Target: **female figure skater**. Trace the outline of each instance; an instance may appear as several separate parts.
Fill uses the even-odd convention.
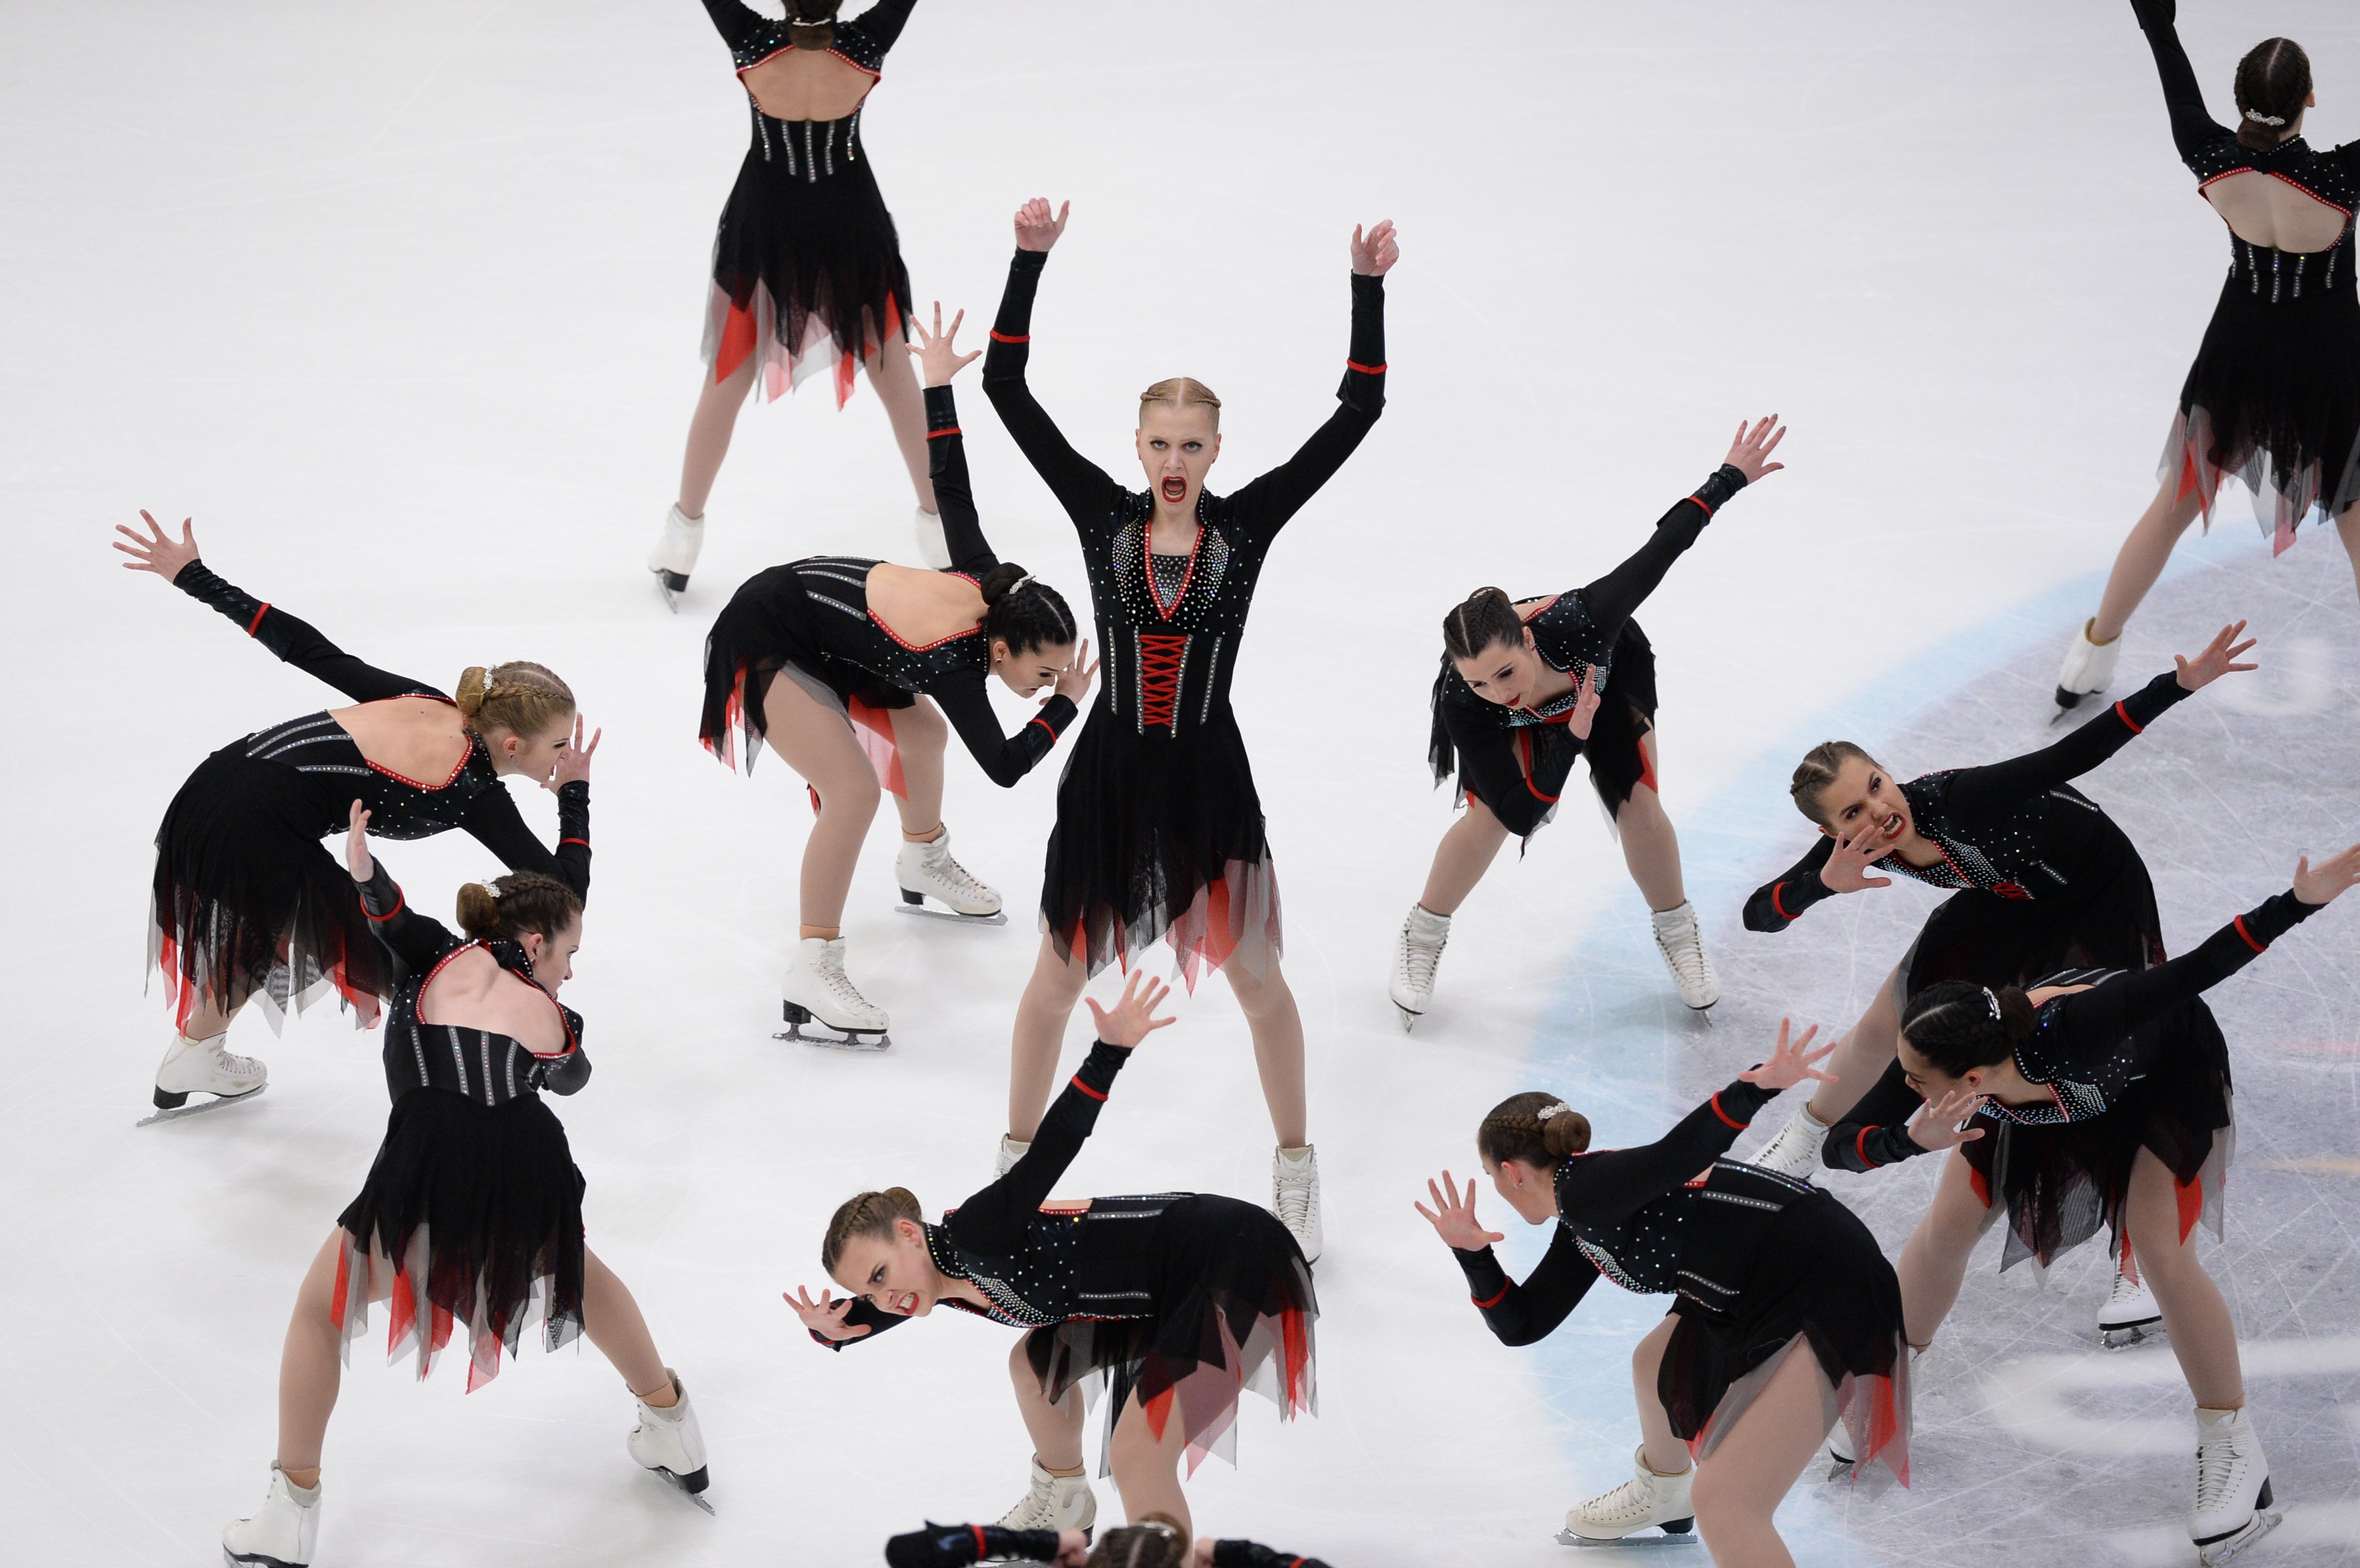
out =
[[[836,20],[841,0],[787,0],[784,19],[766,18],[738,0],[705,0],[748,98],[752,139],[717,225],[704,352],[706,373],[687,440],[679,494],[647,561],[670,604],[685,589],[702,547],[706,497],[727,453],[739,410],[750,388],[773,401],[821,369],[831,369],[839,408],[851,396],[856,364],[864,366],[890,421],[916,495],[919,553],[932,566],[948,565],[927,468],[924,419],[913,376],[898,350],[912,300],[895,227],[877,185],[860,134],[861,112],[916,0],[879,0],[854,21]]]
[[[930,457],[955,563],[939,572],[852,557],[816,556],[761,572],[738,589],[708,635],[702,742],[727,766],[742,733],[748,768],[767,739],[810,784],[817,816],[802,861],[800,942],[785,983],[783,1007],[792,1039],[882,1048],[890,1020],[847,977],[840,919],[859,849],[884,788],[895,796],[904,840],[896,867],[905,908],[917,911],[930,896],[961,917],[1000,922],[1000,897],[952,859],[941,811],[946,718],[990,779],[1010,788],[1046,757],[1070,724],[1096,669],[1065,599],[1018,565],[998,561],[978,528],[949,379],[978,354],[957,354],[954,340],[963,311],[945,332],[936,304],[932,332],[920,326]],[[1005,737],[987,693],[988,676],[1026,697],[1053,687],[1036,716]],[[800,1033],[814,1018],[842,1041]]]
[[[209,756],[175,795],[158,834],[150,949],[174,1012],[175,1034],[154,1080],[155,1120],[245,1097],[266,1086],[266,1064],[224,1050],[230,1021],[253,996],[265,998],[273,1024],[330,985],[370,1026],[388,985],[382,958],[337,864],[319,841],[344,826],[347,803],[358,794],[385,838],[411,839],[463,829],[512,868],[555,876],[585,898],[590,879],[587,779],[598,736],[583,743],[583,724],[567,685],[544,666],[521,660],[464,670],[453,695],[348,656],[307,623],[229,584],[202,562],[189,522],[176,542],[146,512],[147,534],[118,525],[126,569],[151,572],[225,615],[271,652],[346,694],[353,702],[250,734]],[[530,778],[558,795],[561,842],[552,852],[526,827],[500,778]],[[217,1096],[189,1107],[191,1093]]]
[[[1171,942],[1186,984],[1215,969],[1227,975],[1252,1032],[1262,1085],[1276,1135],[1272,1203],[1313,1261],[1322,1250],[1317,1158],[1307,1139],[1301,1017],[1280,969],[1280,911],[1261,806],[1228,693],[1262,561],[1280,529],[1352,453],[1382,412],[1384,393],[1383,278],[1399,256],[1391,222],[1352,236],[1352,334],[1337,409],[1291,459],[1226,497],[1204,488],[1220,445],[1218,397],[1188,377],[1157,381],[1142,395],[1134,444],[1149,489],[1130,493],[1072,448],[1025,382],[1033,290],[1067,214],[1035,198],[1015,214],[1017,249],[984,368],[984,387],[1010,433],[1065,509],[1080,536],[1109,674],[1061,781],[1043,890],[1043,943],[1017,1015],[1003,1168],[1022,1152],[1047,1101],[1067,1019],[1088,977],[1112,961],[1127,964],[1160,937]]]
[[[545,1346],[553,1351],[585,1332],[634,1390],[639,1421],[627,1441],[631,1456],[694,1497],[708,1484],[703,1438],[684,1388],[661,1359],[628,1289],[585,1246],[581,1177],[562,1127],[539,1093],[576,1094],[590,1076],[579,1016],[555,1000],[582,938],[582,901],[566,883],[536,873],[515,873],[460,889],[460,937],[410,908],[366,841],[371,812],[353,800],[345,848],[349,886],[388,952],[397,982],[383,1056],[393,1103],[386,1135],[363,1187],[313,1259],[299,1290],[281,1359],[278,1449],[263,1508],[224,1530],[224,1550],[230,1563],[295,1568],[312,1563],[319,1526],[322,1450],[347,1345],[366,1331],[369,1305],[389,1299],[388,1358],[414,1352],[421,1380],[456,1327],[466,1338],[469,1391],[497,1375],[503,1348],[513,1357],[529,1316],[541,1312]]]
[[[2220,1562],[2277,1523],[2267,1465],[2246,1408],[2235,1332],[2227,1305],[2196,1255],[2193,1228],[2204,1217],[2218,1238],[2223,1183],[2234,1134],[2227,1047],[2201,994],[2246,965],[2280,935],[2360,881],[2360,844],[2320,863],[2300,859],[2290,889],[2231,921],[2186,955],[2135,974],[2103,967],[2066,971],[2027,989],[1949,980],[1914,994],[1902,1016],[1897,1061],[1828,1149],[1829,1164],[1863,1171],[1946,1148],[1952,1150],[1927,1214],[1904,1249],[1898,1269],[1910,1342],[1923,1347],[1955,1301],[1972,1246],[2004,1205],[2010,1227],[2002,1268],[2033,1256],[2044,1266],[2106,1225],[2132,1249],[2155,1294],[2198,1410],[2198,1476],[2190,1531],[2204,1563]]]
[[[1035,1447],[1030,1490],[1000,1522],[1009,1530],[1090,1530],[1097,1511],[1082,1457],[1083,1403],[1075,1386],[1099,1373],[1108,1377],[1108,1432],[1101,1456],[1133,1521],[1157,1511],[1185,1530],[1190,1519],[1176,1471],[1184,1449],[1192,1471],[1208,1451],[1233,1459],[1233,1421],[1240,1391],[1251,1387],[1278,1403],[1284,1420],[1314,1409],[1316,1301],[1309,1268],[1291,1234],[1267,1211],[1217,1194],[1165,1193],[1043,1206],[1048,1192],[1079,1151],[1133,1046],[1174,1020],[1152,1016],[1169,988],[1133,973],[1112,1010],[1090,1002],[1099,1039],[1015,1166],[936,1225],[924,1224],[916,1198],[903,1188],[861,1193],[836,1211],[822,1247],[822,1265],[848,1298],[798,1290],[787,1298],[816,1341],[833,1349],[945,1305],[1025,1330],[1009,1359],[1018,1403]]]
[[[2070,782],[2113,756],[2171,706],[2225,674],[2256,668],[2239,659],[2255,646],[2241,621],[2223,629],[2193,660],[2175,656],[2175,668],[2046,748],[1994,765],[1939,772],[1901,783],[1857,745],[1835,740],[1815,747],[1797,768],[1789,790],[1798,810],[1819,828],[1820,839],[1791,869],[1751,896],[1743,914],[1747,930],[1775,933],[1827,898],[1892,885],[1871,866],[1951,890],[1840,1045],[1833,1081],[1814,1094],[1754,1160],[1767,1168],[1808,1181],[1829,1132],[1892,1062],[1902,1002],[1940,980],[2022,985],[2063,968],[2148,969],[2166,956],[2152,884],[2140,855],[2118,825]],[[2097,1324],[2103,1340],[2134,1339],[2159,1320],[2158,1306],[2133,1268],[2118,1256],[2116,1277]]]
[[[1088,1530],[1016,1530],[1000,1526],[933,1524],[890,1539],[884,1548],[888,1568],[965,1568],[980,1562],[1041,1562],[1065,1568],[1328,1568],[1320,1560],[1292,1555],[1244,1540],[1196,1539],[1192,1551],[1188,1530],[1179,1521],[1151,1512],[1136,1522],[1107,1532],[1092,1546]]]
[[[2300,136],[2304,111],[2314,103],[2309,62],[2301,47],[2281,37],[2260,43],[2240,61],[2234,82],[2240,124],[2234,133],[2207,115],[2194,72],[2174,30],[2175,0],[2132,0],[2157,62],[2177,149],[2232,234],[2230,272],[2183,388],[2161,463],[2161,487],[2122,545],[2096,614],[2076,634],[2060,674],[2055,701],[2063,709],[2112,684],[2125,626],[2161,572],[2175,544],[2200,512],[2209,521],[2223,478],[2234,474],[2253,493],[2264,532],[2282,553],[2314,507],[2333,519],[2356,572],[2360,573],[2360,299],[2355,296],[2354,212],[2360,207],[2360,140],[2322,154]]]
[[[1717,1563],[1791,1564],[1771,1516],[1840,1416],[1863,1459],[1883,1462],[1906,1485],[1909,1407],[1900,1290],[1873,1236],[1852,1213],[1823,1191],[1724,1157],[1738,1132],[1785,1086],[1827,1076],[1814,1068],[1834,1047],[1808,1051],[1815,1029],[1791,1041],[1784,1023],[1773,1056],[1720,1091],[1654,1145],[1592,1153],[1587,1119],[1548,1093],[1522,1093],[1499,1105],[1478,1127],[1479,1156],[1498,1193],[1529,1224],[1558,1224],[1545,1258],[1521,1284],[1508,1279],[1490,1247],[1502,1238],[1477,1220],[1471,1178],[1461,1194],[1448,1171],[1428,1187],[1436,1206],[1415,1205],[1455,1254],[1487,1323],[1505,1345],[1530,1345],[1555,1331],[1601,1274],[1631,1291],[1676,1297],[1668,1315],[1635,1349],[1632,1364],[1643,1439],[1633,1480],[1568,1512],[1566,1543],[1618,1540],[1652,1526],[1677,1535],[1699,1525]]]
[[[1444,622],[1445,656],[1433,691],[1430,758],[1438,784],[1457,774],[1466,811],[1439,844],[1423,893],[1405,919],[1394,954],[1390,991],[1406,1032],[1426,1008],[1452,917],[1512,833],[1524,839],[1553,816],[1576,757],[1588,750],[1592,785],[1614,825],[1633,878],[1650,906],[1656,942],[1685,1005],[1702,1010],[1717,1001],[1720,988],[1684,891],[1677,834],[1657,798],[1654,719],[1657,702],[1652,646],[1631,616],[1724,503],[1749,483],[1785,466],[1767,459],[1786,433],[1774,416],[1739,429],[1723,465],[1661,518],[1648,542],[1612,572],[1582,588],[1517,602],[1497,588],[1481,588],[1451,611]]]

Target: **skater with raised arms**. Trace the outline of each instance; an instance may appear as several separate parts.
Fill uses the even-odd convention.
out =
[[[784,18],[768,17],[738,0],[705,0],[707,12],[728,49],[752,118],[749,144],[718,223],[714,244],[701,392],[686,439],[679,493],[647,562],[670,604],[686,589],[704,543],[706,503],[749,390],[776,401],[811,375],[829,375],[839,408],[849,399],[859,367],[883,404],[915,494],[918,554],[931,567],[949,564],[928,470],[923,411],[914,377],[900,348],[912,303],[895,225],[876,182],[861,125],[865,106],[916,0],[878,0],[854,19],[837,19],[841,0],[785,0]]]
[[[1221,445],[1219,399],[1197,380],[1176,376],[1151,384],[1139,399],[1133,446],[1148,487],[1130,492],[1072,447],[1026,384],[1033,297],[1050,250],[1064,233],[1068,212],[1035,198],[1015,214],[1016,250],[984,367],[983,386],[1010,433],[1067,513],[1081,539],[1108,674],[1061,779],[1042,894],[1043,943],[1014,1027],[1008,1129],[999,1155],[1002,1170],[1022,1151],[1048,1099],[1070,1014],[1088,978],[1110,963],[1130,966],[1161,938],[1171,944],[1185,983],[1217,969],[1225,975],[1247,1018],[1275,1136],[1271,1203],[1314,1261],[1322,1247],[1317,1156],[1308,1140],[1302,1017],[1280,968],[1281,911],[1260,800],[1229,693],[1262,563],[1279,532],[1349,457],[1382,414],[1384,396],[1383,282],[1400,254],[1390,221],[1351,235],[1351,335],[1335,411],[1291,458],[1227,496],[1205,488]]]
[[[389,983],[380,951],[323,836],[342,830],[350,800],[361,797],[380,836],[410,840],[460,829],[485,845],[508,867],[555,877],[584,898],[590,883],[588,773],[599,736],[586,740],[570,688],[544,665],[519,660],[465,669],[453,692],[370,666],[331,643],[308,623],[228,583],[202,561],[189,521],[176,541],[145,511],[146,532],[117,526],[126,569],[151,572],[224,615],[268,650],[350,697],[353,702],[247,734],[207,757],[176,793],[158,833],[150,946],[173,1012],[174,1037],[153,1081],[154,1121],[246,1097],[266,1087],[267,1065],[224,1049],[230,1023],[251,999],[262,997],[275,1029],[284,1014],[332,988],[365,1026],[374,1024]],[[502,779],[529,778],[557,795],[560,843],[548,848],[526,827]]]
[[[2320,152],[2301,136],[2305,111],[2315,103],[2309,58],[2295,41],[2267,38],[2241,59],[2233,81],[2237,128],[2223,126],[2207,114],[2195,73],[2175,31],[2175,0],[2131,0],[2160,75],[2175,147],[2231,235],[2229,272],[2183,388],[2160,464],[2160,487],[2121,546],[2096,613],[2075,635],[2060,672],[2055,702],[2065,709],[2112,685],[2125,629],[2192,520],[2211,517],[2223,481],[2234,475],[2251,491],[2263,532],[2282,553],[2314,511],[2333,521],[2356,573],[2360,573],[2360,295],[2355,295],[2355,211],[2360,211],[2360,140]]]
[[[1438,844],[1423,892],[1404,920],[1395,945],[1390,991],[1406,1031],[1427,1008],[1452,918],[1511,835],[1525,839],[1552,818],[1577,756],[1587,756],[1592,786],[1614,827],[1631,876],[1650,907],[1655,938],[1683,1004],[1701,1011],[1718,1001],[1719,985],[1685,891],[1677,834],[1658,799],[1654,722],[1657,701],[1653,648],[1631,616],[1726,503],[1746,485],[1785,466],[1768,459],[1786,433],[1775,416],[1739,428],[1723,464],[1660,518],[1647,542],[1614,570],[1586,586],[1518,602],[1498,588],[1480,588],[1445,616],[1443,661],[1434,687],[1429,758],[1438,784],[1456,777],[1465,811]]]
[[[1083,1382],[1102,1377],[1108,1424],[1102,1456],[1132,1521],[1158,1512],[1185,1530],[1190,1521],[1177,1471],[1184,1453],[1192,1471],[1208,1451],[1233,1458],[1235,1410],[1245,1388],[1263,1393],[1287,1420],[1314,1409],[1316,1301],[1309,1267],[1290,1232],[1268,1211],[1221,1195],[1173,1192],[1049,1204],[1048,1193],[1080,1151],[1133,1048],[1173,1019],[1153,1017],[1169,988],[1133,972],[1113,1008],[1088,1002],[1099,1037],[1066,1088],[1047,1111],[1027,1152],[1008,1172],[931,1225],[907,1189],[863,1192],[837,1208],[821,1247],[821,1264],[847,1297],[799,1289],[786,1298],[817,1342],[835,1350],[945,1306],[1024,1330],[1008,1361],[1014,1391],[1034,1450],[1029,1491],[999,1523],[1011,1530],[1088,1530],[1097,1513],[1083,1455]]]
[[[1633,1479],[1569,1510],[1560,1540],[1571,1545],[1699,1529],[1716,1563],[1762,1568],[1793,1563],[1771,1517],[1832,1427],[1841,1422],[1861,1454],[1907,1484],[1910,1410],[1901,1290],[1874,1236],[1851,1211],[1821,1190],[1725,1157],[1736,1136],[1781,1089],[1827,1076],[1815,1067],[1834,1047],[1809,1050],[1815,1029],[1792,1040],[1783,1021],[1773,1055],[1711,1096],[1655,1143],[1631,1149],[1591,1150],[1588,1118],[1548,1092],[1519,1094],[1498,1105],[1478,1127],[1478,1154],[1494,1189],[1528,1225],[1557,1225],[1545,1258],[1521,1283],[1509,1279],[1491,1249],[1502,1236],[1480,1224],[1471,1178],[1462,1192],[1446,1170],[1416,1207],[1455,1255],[1486,1323],[1504,1345],[1529,1345],[1554,1333],[1601,1275],[1630,1291],[1675,1297],[1670,1312],[1633,1351],[1633,1374],[1642,1436]]]
[[[1240,1539],[1191,1538],[1181,1521],[1151,1512],[1135,1522],[1101,1533],[1093,1543],[1087,1530],[1014,1530],[1000,1526],[934,1524],[889,1539],[884,1549],[888,1568],[966,1568],[978,1563],[1039,1562],[1063,1568],[1328,1568],[1320,1560],[1291,1554]]]
[[[384,1138],[362,1188],[310,1264],[287,1331],[279,1374],[278,1448],[263,1508],[224,1530],[224,1553],[230,1563],[299,1568],[314,1562],[321,1519],[322,1448],[348,1345],[365,1334],[370,1306],[388,1301],[388,1360],[412,1354],[422,1380],[455,1331],[464,1345],[469,1392],[493,1378],[535,1317],[545,1348],[554,1351],[585,1333],[617,1368],[638,1401],[638,1423],[626,1441],[632,1457],[694,1498],[708,1484],[702,1432],[679,1377],[663,1363],[630,1291],[584,1243],[583,1181],[562,1126],[540,1093],[577,1094],[590,1078],[581,1017],[557,1000],[583,940],[582,900],[568,884],[540,873],[513,873],[459,891],[459,935],[416,910],[368,848],[369,811],[350,801],[345,888],[382,942],[396,982],[383,1058],[393,1103]]]
[[[993,783],[1011,788],[1048,755],[1073,722],[1097,667],[1065,598],[1018,564],[999,561],[983,536],[971,493],[950,378],[978,354],[957,353],[955,338],[963,312],[945,331],[939,303],[910,352],[923,360],[931,463],[953,561],[941,572],[843,555],[812,557],[761,572],[738,590],[707,637],[702,742],[727,766],[741,742],[748,769],[766,740],[810,784],[816,817],[802,862],[799,943],[783,990],[791,1038],[882,1048],[890,1016],[863,996],[847,974],[841,918],[860,847],[883,792],[893,795],[904,840],[895,866],[905,909],[923,913],[930,898],[960,919],[1002,923],[1000,897],[952,858],[942,810],[946,735],[953,729]],[[1005,735],[988,692],[991,676],[1024,698],[1048,690],[1036,714]],[[803,1035],[802,1028],[815,1021],[837,1038]]]
[[[1870,1170],[1950,1149],[1930,1208],[1901,1254],[1898,1272],[1911,1344],[1924,1347],[1955,1303],[1973,1245],[2004,1210],[2008,1228],[2003,1269],[2029,1256],[2045,1267],[2104,1225],[2137,1256],[2196,1405],[2198,1465],[2190,1532],[2202,1562],[2213,1564],[2248,1545],[2278,1521],[2268,1467],[2247,1407],[2235,1328],[2227,1304],[2197,1255],[2193,1232],[2202,1218],[2219,1238],[2224,1181],[2234,1136],[2228,1048],[2202,995],[2253,962],[2273,942],[2360,881],[2360,844],[2319,863],[2300,857],[2289,889],[2234,919],[2185,955],[2135,974],[2103,967],[2066,970],[2024,987],[1945,981],[1913,994],[1902,1013],[1897,1061],[1828,1144],[1829,1165]]]

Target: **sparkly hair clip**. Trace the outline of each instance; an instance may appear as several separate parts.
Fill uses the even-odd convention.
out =
[[[496,904],[502,895],[502,891],[497,885],[496,877],[499,873],[481,880],[478,884]]]
[[[2275,127],[2284,125],[2287,122],[2283,116],[2267,115],[2250,108],[2244,111],[2244,116],[2246,120],[2261,125]]]
[[[1560,1102],[1549,1105],[1539,1109],[1535,1114],[1536,1120],[1544,1124],[1551,1118],[1559,1115],[1571,1114],[1569,1106]]]
[[[2001,1021],[2003,1015],[2000,1003],[1994,992],[1989,986],[1983,986],[1983,992],[1990,1010],[1990,1016],[1994,1021]]]
[[[1022,591],[1026,587],[1033,583],[1036,578],[1032,574],[1028,573],[1018,580],[1008,591],[1011,596]]]

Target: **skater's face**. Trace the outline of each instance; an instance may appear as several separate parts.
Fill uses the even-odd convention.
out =
[[[497,773],[545,780],[552,775],[559,759],[572,745],[574,718],[570,713],[539,735],[528,737],[497,726],[485,733],[484,743]]]
[[[1886,771],[1874,762],[1861,757],[1845,757],[1834,779],[1823,788],[1818,799],[1822,833],[1834,838],[1848,839],[1866,831],[1870,847],[1896,844],[1912,833],[1913,823],[1907,797]]]
[[[1004,639],[995,639],[992,645],[992,668],[1001,681],[1018,695],[1029,698],[1053,685],[1061,672],[1073,661],[1075,648],[1071,643],[1039,647],[1020,653],[1011,651]]]
[[[526,931],[520,941],[530,962],[535,981],[553,996],[572,976],[572,960],[581,945],[582,921],[577,918],[562,931],[552,934]]]
[[[858,1236],[848,1240],[833,1278],[847,1293],[867,1301],[880,1310],[905,1316],[927,1316],[940,1295],[943,1281],[926,1248],[923,1229],[917,1222],[905,1219],[897,1221],[890,1236]]]
[[[1500,1196],[1528,1224],[1545,1224],[1557,1216],[1553,1173],[1515,1160],[1494,1163],[1487,1160],[1483,1165]]]
[[[1208,470],[1219,452],[1220,441],[1211,411],[1200,404],[1175,406],[1159,402],[1145,406],[1135,436],[1138,453],[1149,487],[1158,502],[1172,511],[1193,508]]]
[[[1528,628],[1520,642],[1495,642],[1470,658],[1454,659],[1454,665],[1474,695],[1488,702],[1515,708],[1526,707],[1540,683],[1544,666]]]

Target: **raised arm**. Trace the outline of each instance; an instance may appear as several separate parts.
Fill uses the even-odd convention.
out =
[[[703,0],[709,16],[741,68],[752,62],[739,57],[773,24],[739,0]]]
[[[1749,484],[1784,468],[1769,459],[1786,433],[1774,414],[1749,426],[1742,421],[1724,463],[1691,494],[1674,505],[1659,520],[1648,540],[1626,561],[1580,591],[1601,636],[1611,641],[1623,624],[1661,583],[1675,561],[1699,539],[1705,526],[1728,501]]]
[[[2191,160],[2206,144],[2234,134],[2212,119],[2205,110],[2198,80],[2176,32],[2176,0],[2132,0],[2133,8],[2152,52],[2160,79],[2176,147],[2185,162]]]
[[[1051,220],[1044,200],[1029,201],[1017,214],[1018,248],[1011,261],[1008,280],[990,336],[982,376],[983,387],[1008,432],[1078,528],[1092,536],[1108,525],[1119,490],[1112,478],[1076,452],[1032,396],[1026,379],[1033,298],[1049,249],[1064,228],[1065,212]]]
[[[1559,1214],[1574,1224],[1602,1227],[1619,1224],[1645,1204],[1680,1187],[1721,1157],[1755,1116],[1777,1093],[1740,1078],[1709,1098],[1658,1140],[1645,1146],[1577,1155],[1561,1167],[1556,1182]]]
[[[357,800],[351,807],[346,844],[346,864],[374,935],[391,955],[399,974],[424,973],[446,952],[460,943],[461,939],[439,922],[410,908],[398,885],[375,858],[366,833],[370,814]]]
[[[957,372],[980,355],[979,351],[959,354],[955,338],[964,321],[964,310],[957,311],[947,330],[943,325],[940,301],[934,303],[931,330],[923,319],[912,322],[917,339],[907,346],[921,366],[927,423],[930,476],[953,570],[979,579],[1000,563],[982,535],[964,454],[963,438],[950,383]]]
[[[853,21],[876,42],[880,55],[888,51],[898,39],[915,4],[915,0],[879,0]]]

